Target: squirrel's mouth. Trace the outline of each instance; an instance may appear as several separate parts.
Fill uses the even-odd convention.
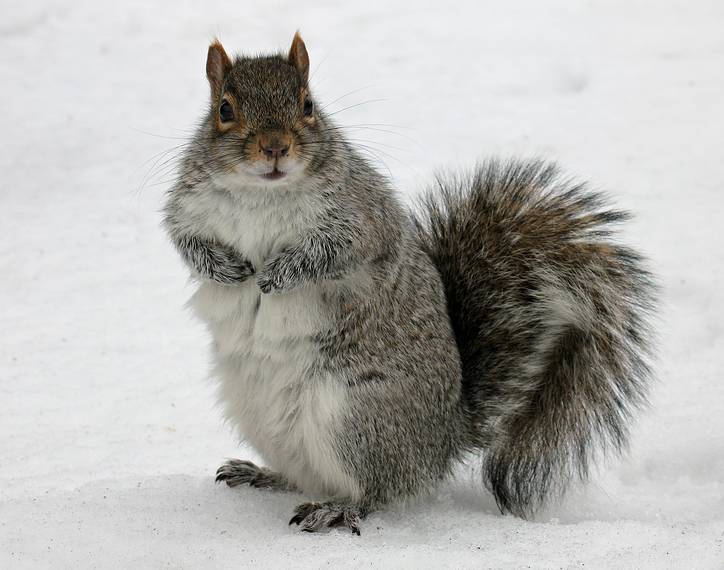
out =
[[[277,180],[283,178],[286,174],[285,172],[278,170],[275,166],[274,169],[270,172],[266,173],[262,175],[265,179],[272,180]]]

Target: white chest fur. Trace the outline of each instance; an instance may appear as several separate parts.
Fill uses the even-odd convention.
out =
[[[283,473],[293,483],[305,491],[355,500],[359,494],[359,488],[344,469],[332,436],[345,412],[346,401],[343,379],[320,371],[317,366],[318,355],[312,336],[325,326],[326,310],[318,287],[310,285],[281,295],[262,295],[252,279],[238,286],[224,286],[208,282],[201,284],[189,303],[196,315],[206,323],[213,337],[214,374],[220,381],[219,397],[226,417],[238,430],[241,436],[258,450],[270,467]],[[246,198],[241,202],[210,193],[188,203],[190,218],[206,226],[200,230],[236,247],[258,268],[274,253],[300,235],[313,214],[313,205],[305,196],[287,194],[285,200],[271,200],[264,196],[257,200]]]

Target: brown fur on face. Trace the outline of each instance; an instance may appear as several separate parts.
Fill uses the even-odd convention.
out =
[[[248,145],[247,155],[250,162],[267,162],[270,164],[287,159],[297,159],[297,154],[296,141],[294,135],[288,131],[266,131],[252,137]],[[289,147],[284,157],[279,159],[270,158],[264,153],[264,149],[273,145]]]
[[[316,109],[315,109],[311,116],[307,117],[303,115],[301,120],[298,125],[301,129],[304,125],[311,126],[315,125],[316,114]],[[304,87],[300,92],[299,105],[303,110],[306,99],[311,98],[311,95],[308,88]]]
[[[219,133],[223,133],[230,130],[235,127],[240,131],[243,137],[244,129],[244,125],[243,116],[240,111],[239,106],[235,98],[231,93],[225,92],[220,99],[219,106],[215,110],[215,122],[216,128]],[[226,100],[232,107],[234,114],[234,121],[222,122],[220,116],[220,106]]]

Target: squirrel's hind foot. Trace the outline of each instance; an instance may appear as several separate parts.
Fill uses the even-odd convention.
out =
[[[293,486],[288,482],[284,476],[280,474],[263,467],[258,466],[252,462],[243,460],[233,459],[228,459],[217,471],[215,481],[218,483],[223,481],[230,487],[247,484],[253,487],[281,490],[295,490]]]
[[[303,532],[314,532],[327,531],[331,528],[344,527],[352,531],[356,535],[360,536],[360,522],[366,514],[364,510],[356,506],[330,502],[323,503],[310,502],[297,505],[289,524],[298,524]]]

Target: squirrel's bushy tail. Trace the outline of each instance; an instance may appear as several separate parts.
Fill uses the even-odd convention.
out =
[[[625,213],[606,208],[604,197],[562,177],[556,166],[545,162],[488,161],[466,177],[440,178],[426,195],[416,220],[421,240],[438,269],[445,285],[448,308],[461,356],[463,371],[463,409],[468,418],[470,448],[485,448],[483,475],[501,510],[526,518],[549,497],[559,494],[573,477],[586,478],[590,463],[600,451],[620,451],[626,446],[631,415],[645,403],[650,373],[647,358],[649,349],[647,317],[652,306],[654,287],[639,255],[612,240],[613,225],[628,218]]]

